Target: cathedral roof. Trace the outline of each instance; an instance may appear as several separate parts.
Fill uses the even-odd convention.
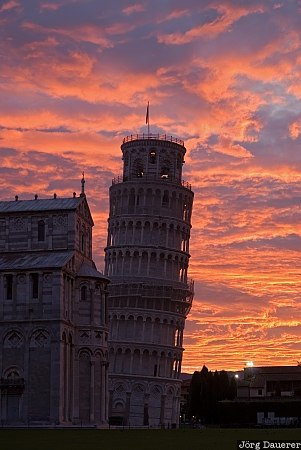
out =
[[[54,252],[42,252],[34,253],[36,252],[28,253],[30,252],[22,253],[8,253],[0,255],[0,270],[9,270],[34,269],[59,268],[64,266],[71,258],[75,253],[72,251],[56,251]]]
[[[84,261],[77,274],[77,275],[81,277],[101,278],[105,278],[103,274],[97,270],[95,266],[89,265],[85,262]]]
[[[4,201],[0,201],[0,213],[19,212],[44,211],[57,210],[72,210],[76,209],[78,205],[82,202],[85,197],[74,197],[70,198],[58,198],[26,200]]]

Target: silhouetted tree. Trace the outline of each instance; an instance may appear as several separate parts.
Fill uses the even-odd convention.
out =
[[[189,406],[189,413],[190,417],[199,415],[199,409],[198,411],[200,399],[200,372],[196,371],[195,371],[192,376],[191,382],[190,385]]]
[[[229,393],[228,398],[229,400],[233,400],[236,397],[237,393],[237,386],[236,381],[233,375],[230,380],[229,389]]]
[[[230,400],[236,397],[236,383],[233,376],[230,380],[226,371],[215,372],[214,374],[204,365],[200,372],[197,371],[193,374],[190,387],[190,396],[189,409],[190,417],[195,417],[205,423],[215,423],[218,419],[217,411],[218,409],[218,402],[226,399]]]

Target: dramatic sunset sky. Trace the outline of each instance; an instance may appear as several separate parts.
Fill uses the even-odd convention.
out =
[[[190,276],[195,279],[195,299],[186,327],[183,371],[194,371],[206,364],[209,369],[241,369],[249,359],[256,365],[296,365],[301,358],[301,20],[301,0],[1,0],[0,5],[0,172],[1,200],[30,199],[37,193],[39,197],[72,196],[73,191],[80,192],[81,171],[85,170],[87,195],[94,219],[94,257],[99,269],[103,270],[103,250],[106,240],[108,208],[108,191],[112,178],[122,172],[120,144],[125,135],[146,132],[145,120],[146,106],[150,100],[150,132],[168,133],[184,140],[187,151],[184,178],[192,184],[195,195],[191,244]]]

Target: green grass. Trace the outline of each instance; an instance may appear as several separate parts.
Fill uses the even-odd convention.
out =
[[[0,429],[0,450],[6,450],[99,450],[172,450],[176,449],[187,450],[236,450],[236,440],[296,440],[301,439],[301,429],[229,429],[209,428],[200,430],[183,429],[175,430],[108,430],[70,429],[66,430],[62,429],[51,430],[39,429]]]

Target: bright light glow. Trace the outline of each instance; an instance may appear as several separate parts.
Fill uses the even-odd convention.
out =
[[[253,367],[254,365],[253,361],[247,361],[246,364],[247,367]]]

